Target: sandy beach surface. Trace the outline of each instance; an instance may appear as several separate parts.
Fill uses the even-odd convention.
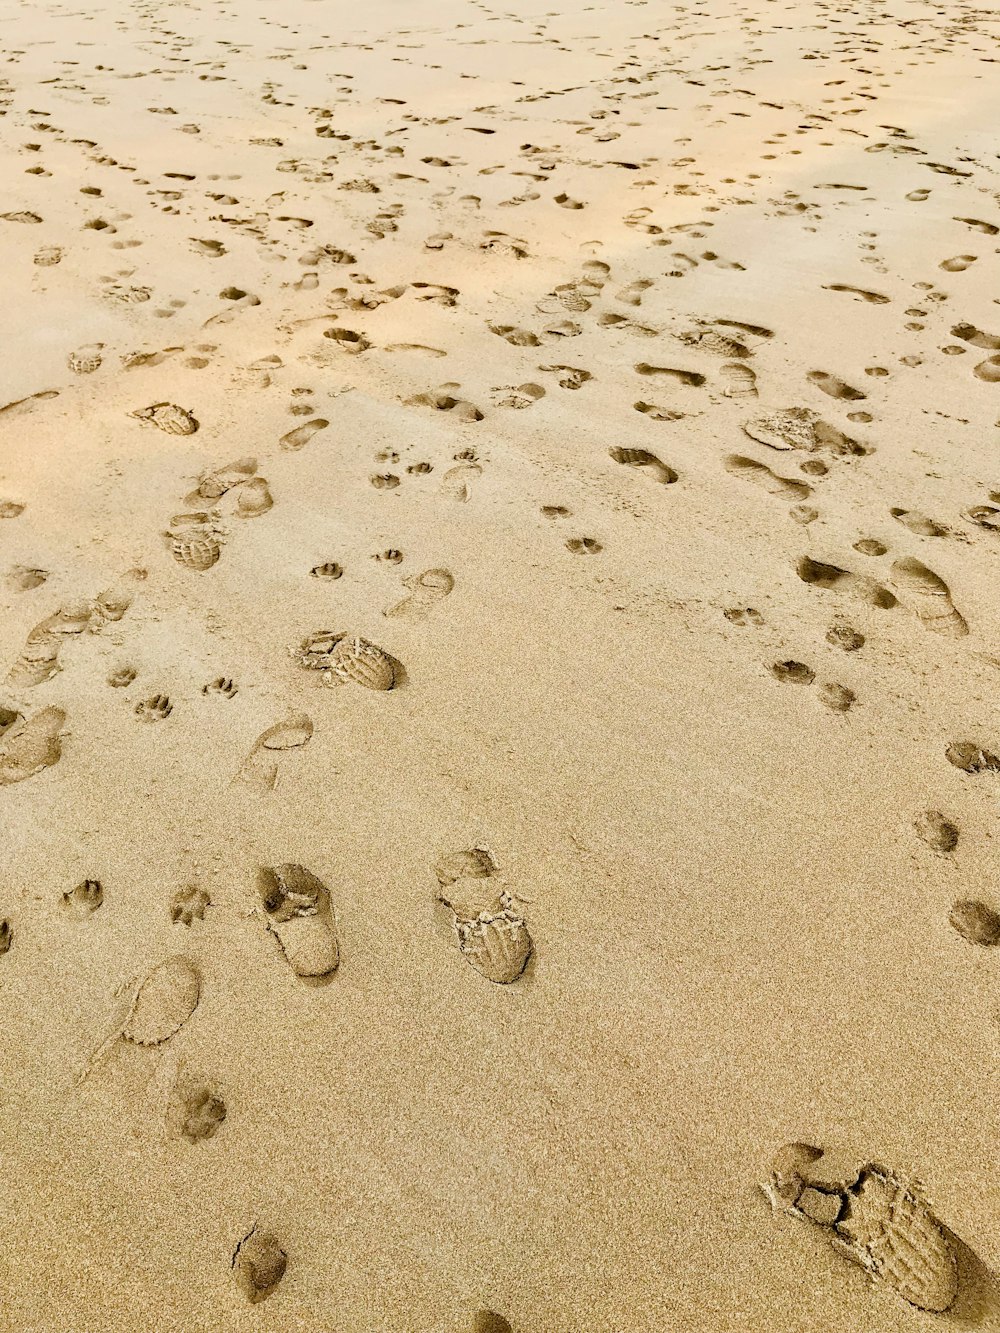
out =
[[[14,0],[0,11],[0,228],[4,289],[0,370],[0,862],[0,1328],[11,1333],[801,1333],[1000,1328],[998,753],[1000,749],[1000,28],[995,10],[957,3],[567,4],[284,0],[74,5]],[[853,1156],[841,1179],[776,1196],[774,1154],[795,1142]],[[879,1188],[881,1240],[865,1249],[844,1220]],[[904,1299],[913,1280],[957,1288],[944,1314]]]

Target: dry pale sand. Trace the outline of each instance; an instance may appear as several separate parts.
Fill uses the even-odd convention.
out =
[[[997,1071],[1000,949],[967,940],[948,919],[956,899],[1000,909],[997,854],[1000,514],[1000,46],[996,12],[959,3],[567,5],[232,0],[75,6],[30,0],[0,12],[3,310],[0,397],[3,634],[0,1325],[13,1333],[718,1333],[1000,1328]],[[959,1255],[957,1298],[947,1315],[924,1314],[835,1250],[836,1229],[772,1210],[760,1187],[781,1144],[813,1143],[921,1180]],[[981,908],[955,919],[987,941],[992,918]]]

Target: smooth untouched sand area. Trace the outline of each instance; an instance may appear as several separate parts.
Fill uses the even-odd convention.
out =
[[[12,1],[0,15],[0,228],[4,287],[0,403],[0,675],[0,999],[0,1327],[13,1333],[708,1333],[998,1329],[1000,949],[990,943],[998,889],[1000,469],[1000,35],[996,13],[964,4],[655,4],[320,3],[315,0],[63,5]],[[771,1207],[761,1189],[779,1147],[798,1141],[919,1178],[958,1255],[958,1294],[948,1314],[925,1314],[836,1251],[833,1216],[813,1224]]]

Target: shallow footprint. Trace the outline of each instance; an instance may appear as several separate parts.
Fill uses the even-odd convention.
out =
[[[830,373],[823,371],[811,371],[806,375],[807,380],[829,396],[839,400],[858,401],[867,398],[864,393],[854,388]]]
[[[417,621],[424,619],[438,602],[450,594],[454,587],[454,577],[444,568],[434,568],[403,578],[403,584],[409,591],[408,595],[382,612],[385,616]]]
[[[811,487],[804,482],[779,476],[765,465],[749,457],[734,454],[727,457],[724,461],[725,469],[732,474],[741,476],[766,490],[770,494],[798,501],[802,500],[811,494]]]
[[[798,561],[797,572],[802,581],[820,588],[845,592],[864,602],[882,609],[891,609],[897,605],[897,600],[891,593],[870,576],[858,574],[833,565],[818,561],[807,556]]]
[[[0,743],[0,785],[9,785],[28,779],[59,761],[62,751],[61,743],[66,714],[61,708],[50,706],[35,714],[17,729],[12,728]]]
[[[897,587],[906,594],[906,601],[926,628],[953,638],[964,637],[969,631],[965,619],[953,604],[948,586],[941,578],[915,558],[907,557],[894,562],[891,568],[891,576]]]
[[[317,877],[301,865],[288,863],[261,869],[259,877],[261,901],[268,931],[274,935],[296,976],[314,984],[328,980],[339,966],[339,947],[333,910],[328,889]]]
[[[311,740],[314,730],[314,723],[306,714],[291,714],[285,719],[266,729],[256,740],[234,780],[242,780],[263,791],[272,791],[278,782],[278,758],[283,752],[299,749]]]
[[[456,501],[465,502],[469,499],[471,492],[471,483],[482,474],[482,468],[477,464],[465,462],[450,469],[443,475],[440,488],[442,493]]]
[[[329,426],[329,421],[322,418],[315,418],[283,435],[279,442],[281,449],[289,451],[296,451],[301,449],[310,442],[316,434]]]

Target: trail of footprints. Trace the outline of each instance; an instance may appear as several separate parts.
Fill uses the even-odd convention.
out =
[[[776,191],[762,164],[798,153],[793,135],[855,133],[872,162],[908,161],[933,173],[932,184],[901,195],[914,214],[946,183],[956,209],[983,212],[983,202],[962,204],[981,165],[966,153],[955,164],[932,160],[908,130],[871,123],[890,51],[845,32],[833,55],[816,109],[769,101],[729,87],[683,52],[649,49],[586,89],[601,96],[578,131],[588,154],[609,143],[632,182],[617,221],[640,246],[637,268],[587,258],[546,291],[492,305],[441,267],[403,283],[383,275],[381,256],[413,223],[395,193],[433,209],[436,229],[420,242],[434,262],[454,252],[494,266],[496,286],[533,260],[532,210],[591,227],[594,200],[578,171],[607,169],[609,162],[523,144],[461,196],[472,170],[455,142],[416,157],[404,131],[420,122],[491,135],[508,127],[496,108],[478,108],[471,126],[459,115],[422,121],[397,97],[380,98],[376,123],[394,135],[390,148],[341,130],[333,107],[301,107],[293,87],[268,82],[260,98],[324,145],[316,154],[286,158],[280,133],[251,138],[254,151],[275,154],[273,197],[255,198],[253,182],[228,168],[137,179],[134,165],[52,123],[49,111],[30,112],[28,187],[13,191],[2,226],[39,237],[30,261],[40,283],[57,284],[75,259],[109,247],[95,290],[122,333],[64,348],[67,381],[0,406],[0,425],[22,423],[119,373],[129,381],[167,364],[198,372],[223,359],[262,311],[288,342],[315,334],[303,364],[357,370],[381,356],[425,366],[450,354],[432,341],[384,341],[379,324],[397,302],[486,329],[495,348],[483,380],[410,384],[398,403],[470,439],[497,421],[534,423],[567,394],[583,408],[604,391],[610,370],[573,347],[629,347],[635,398],[624,431],[595,449],[610,490],[640,486],[665,512],[689,484],[671,444],[678,423],[711,410],[719,421],[714,464],[723,483],[809,530],[839,474],[864,465],[878,447],[854,427],[878,426],[879,394],[939,351],[977,393],[1000,382],[1000,334],[968,322],[959,304],[984,268],[1000,223],[949,212],[956,231],[931,275],[901,300],[889,246],[874,232],[857,230],[858,259],[870,268],[872,285],[825,281],[816,296],[900,320],[892,366],[872,365],[861,375],[827,361],[802,372],[801,403],[782,406],[769,379],[768,347],[795,337],[736,318],[696,319],[675,304],[700,283],[735,282],[753,263],[710,238],[721,205],[735,201],[769,224],[815,230],[824,209],[846,207],[867,188],[846,175],[805,194]],[[774,1207],[814,1223],[874,1276],[920,1309],[946,1309],[955,1298],[956,1262],[919,1190],[876,1162],[835,1163],[820,1148],[790,1143],[777,1154],[763,1188]],[[848,554],[811,542],[788,575],[804,596],[828,601],[834,614],[824,642],[854,664],[867,639],[842,612],[853,603],[958,645],[970,635],[969,610],[946,581],[948,543],[1000,532],[1000,490],[972,496],[962,515],[928,513],[904,497],[884,516],[917,554],[861,534]],[[68,722],[64,709],[25,702],[125,617],[147,574],[135,568],[97,597],[56,607],[31,630],[7,677],[18,698],[0,711],[0,786],[23,782],[58,763]],[[485,846],[440,858],[431,912],[450,943],[456,985],[475,977],[503,987],[528,984],[535,950],[523,909]],[[139,185],[162,227],[210,270],[246,237],[296,265],[295,281],[220,289],[177,344],[137,350],[123,339],[151,319],[185,322],[188,302],[161,292],[155,263],[145,266],[131,213],[114,198],[117,178]],[[253,903],[263,946],[303,986],[333,983],[343,957],[334,900],[325,882],[302,865],[263,866]],[[268,515],[275,500],[254,456],[205,470],[165,523],[164,545],[184,575],[210,576],[245,522]],[[81,1074],[88,1076],[124,1044],[167,1054],[204,1000],[199,967],[179,951],[127,986],[108,1035]],[[370,639],[350,628],[316,630],[288,649],[293,671],[388,708],[408,675],[369,624]],[[463,445],[443,468],[387,447],[363,480],[387,506],[423,487],[446,515],[474,513],[491,489],[482,446]],[[630,160],[624,98],[671,96],[655,82],[665,74],[705,90],[678,130],[669,171],[675,197],[702,200],[700,219],[670,226],[671,209],[641,202],[663,187],[658,158]],[[164,1116],[174,1137],[197,1146],[226,1131],[226,1097],[208,1073],[177,1068],[167,1082]],[[233,779],[263,794],[276,790],[315,734],[311,717],[291,711],[259,734]],[[702,170],[700,149],[740,103],[764,114],[758,169],[712,184]],[[279,1289],[290,1262],[279,1232],[257,1222],[234,1241],[230,1264],[235,1287],[254,1305]],[[457,582],[446,567],[405,572],[381,613],[387,642],[441,613]],[[102,169],[103,186],[87,184],[78,239],[56,234],[45,215],[46,181],[58,179],[48,144],[76,152],[82,170]],[[800,685],[829,711],[845,715],[866,699],[803,660],[782,656],[765,664],[780,686]],[[317,416],[304,389],[292,389],[290,413],[300,421],[274,443],[279,455],[324,450],[337,434],[335,410]],[[138,721],[158,725],[175,717],[175,702],[125,662],[107,677],[126,697]],[[988,949],[1000,943],[1000,914],[980,899],[957,899],[944,921],[965,946]],[[292,216],[280,186],[338,186],[337,234],[317,242],[312,218]],[[62,892],[58,908],[69,929],[94,930],[115,901],[97,878]],[[142,427],[183,439],[201,430],[197,407],[149,400],[129,414]],[[911,833],[929,857],[952,857],[962,837],[956,821],[937,809],[913,813]],[[214,904],[198,884],[178,888],[165,907],[180,939],[200,930]],[[952,742],[942,759],[975,782],[992,782],[1000,760],[977,739]],[[599,558],[609,540],[566,530],[569,507],[551,502],[540,509],[569,554]],[[238,365],[233,387],[261,392],[283,377],[284,361],[275,351]],[[332,593],[352,579],[356,552],[330,551],[302,573]],[[200,687],[208,707],[240,708],[238,684],[223,674]],[[145,10],[142,21],[183,67],[190,42]],[[748,59],[771,29],[759,12],[740,11],[736,21]],[[47,570],[15,564],[5,584],[18,597],[45,587]],[[100,106],[85,64],[50,81]],[[765,626],[756,607],[731,606],[725,623],[751,635]],[[908,56],[933,61],[938,33],[906,32]],[[513,1333],[502,1314],[480,1310],[473,1333]],[[919,338],[954,300],[941,345],[932,350]],[[492,206],[486,188],[493,171],[509,175],[503,198]],[[0,955],[15,947],[20,926],[0,920]],[[538,102],[566,94],[517,86],[519,101]],[[372,556],[389,572],[406,559],[390,547]],[[199,78],[236,79],[236,56]],[[25,506],[6,498],[0,517],[16,521]],[[669,288],[677,322],[663,320],[662,289]],[[878,1228],[882,1250],[869,1243],[860,1219]],[[146,111],[167,122],[175,108],[153,104]],[[555,14],[531,20],[542,40]],[[416,60],[413,43],[399,41],[399,59]],[[15,100],[6,80],[0,87],[3,113]],[[200,136],[202,125],[181,122],[177,131]],[[294,34],[290,15],[267,19]],[[336,104],[356,98],[346,81]],[[705,17],[681,12],[681,27]]]

